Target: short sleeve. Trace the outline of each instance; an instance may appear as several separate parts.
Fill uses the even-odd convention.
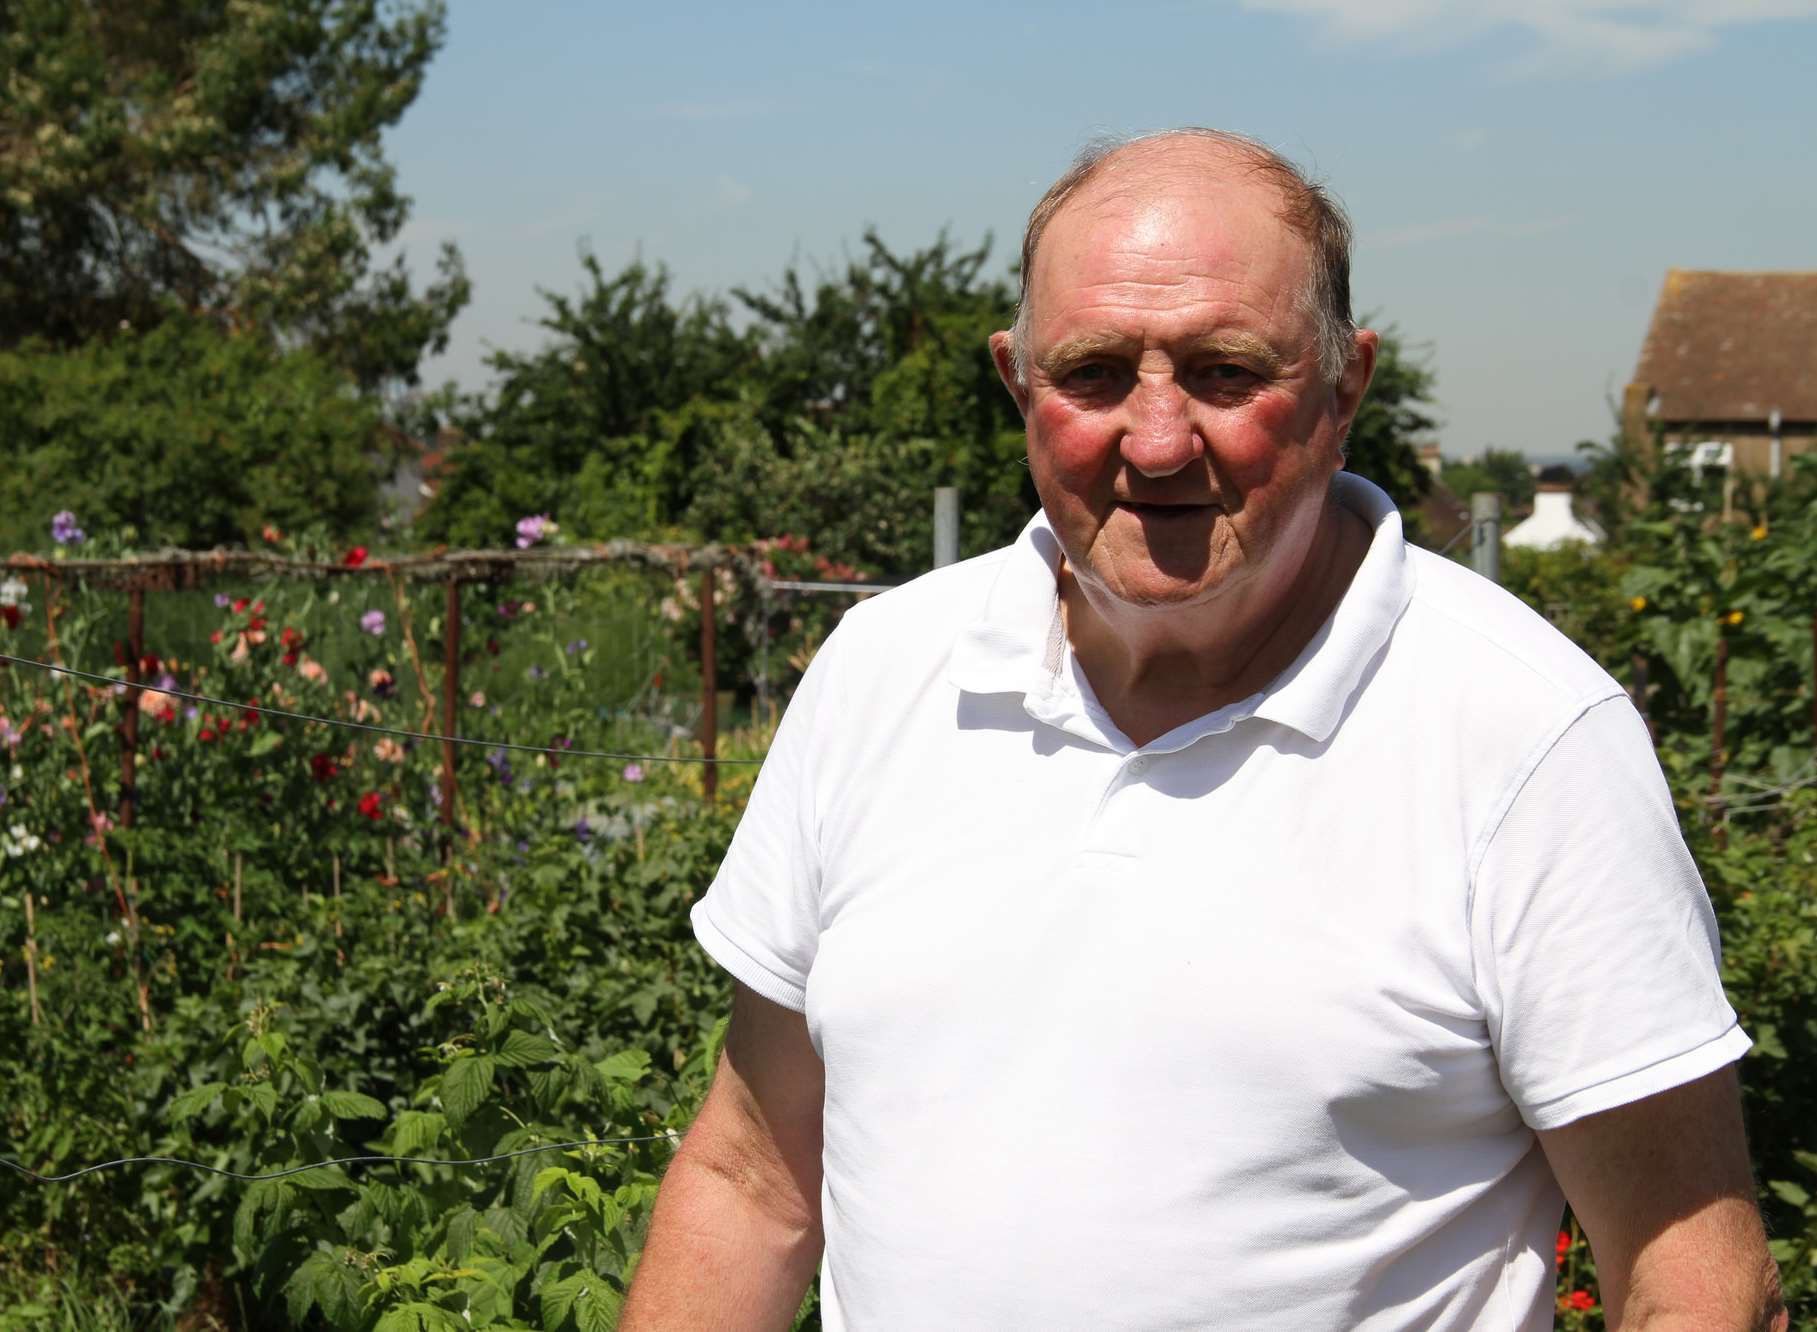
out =
[[[1720,945],[1710,902],[1678,828],[1672,802],[1641,719],[1626,698],[1617,695],[1591,705],[1536,756],[1491,829],[1473,880],[1470,927],[1477,980],[1504,1085],[1530,1127],[1546,1130],[1681,1085],[1738,1059],[1750,1045],[1720,987]]]
[[[708,892],[692,909],[691,920],[698,942],[725,970],[763,997],[799,1012],[805,1008],[807,979],[818,947],[821,870],[817,778],[828,735],[834,730],[833,677],[840,636],[836,629],[811,662],[779,725],[729,849]]]

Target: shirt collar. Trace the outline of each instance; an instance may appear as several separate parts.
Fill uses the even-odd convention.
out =
[[[1335,730],[1370,665],[1384,647],[1413,593],[1413,572],[1406,555],[1400,516],[1390,497],[1373,484],[1348,472],[1334,477],[1334,498],[1370,525],[1372,541],[1341,602],[1293,662],[1268,685],[1247,715],[1289,726],[1318,743],[1328,739]],[[1000,566],[981,614],[959,633],[949,664],[948,680],[965,693],[1022,693],[1032,701],[1052,695],[1067,659],[1056,590],[1061,548],[1044,513],[1038,513],[1027,523]]]

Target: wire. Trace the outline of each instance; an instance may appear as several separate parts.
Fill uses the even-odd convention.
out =
[[[630,753],[551,747],[406,730],[240,702],[182,690],[139,683],[130,685],[120,679],[41,661],[0,653],[0,662],[35,667],[122,688],[135,688],[206,704],[280,717],[409,738],[472,745],[485,748],[553,755],[560,758],[589,757],[641,762],[697,763],[724,766],[759,765],[764,758],[727,758]]]
[[[92,1173],[135,1164],[171,1165],[243,1181],[254,1182],[273,1180],[334,1166],[382,1163],[419,1164],[465,1167],[483,1165],[533,1154],[587,1147],[677,1140],[679,1135],[672,1131],[661,1134],[590,1139],[531,1147],[477,1158],[447,1159],[408,1156],[366,1155],[330,1159],[267,1173],[244,1173],[177,1158],[158,1156],[134,1156],[87,1166],[63,1175],[45,1176],[6,1158],[0,1158],[0,1164],[33,1181],[46,1184],[64,1183]]]

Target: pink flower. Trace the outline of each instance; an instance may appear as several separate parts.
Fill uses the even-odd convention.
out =
[[[386,625],[386,618],[383,610],[373,609],[365,612],[360,618],[360,626],[363,631],[375,636],[381,636],[385,633]]]
[[[630,763],[625,766],[622,772],[623,779],[629,783],[637,783],[643,781],[645,776],[643,768],[638,763]]]

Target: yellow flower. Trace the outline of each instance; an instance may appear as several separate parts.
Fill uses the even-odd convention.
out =
[[[1725,620],[1730,625],[1738,625],[1742,623],[1744,618],[1744,613],[1740,610],[1733,610],[1726,615]]]
[[[1750,535],[1752,540],[1759,541],[1766,539],[1768,535],[1768,528],[1764,523],[1753,528]]]
[[[1647,608],[1648,602],[1646,597],[1640,595],[1636,595],[1630,599],[1629,603],[1632,610],[1637,613],[1643,611]]]

